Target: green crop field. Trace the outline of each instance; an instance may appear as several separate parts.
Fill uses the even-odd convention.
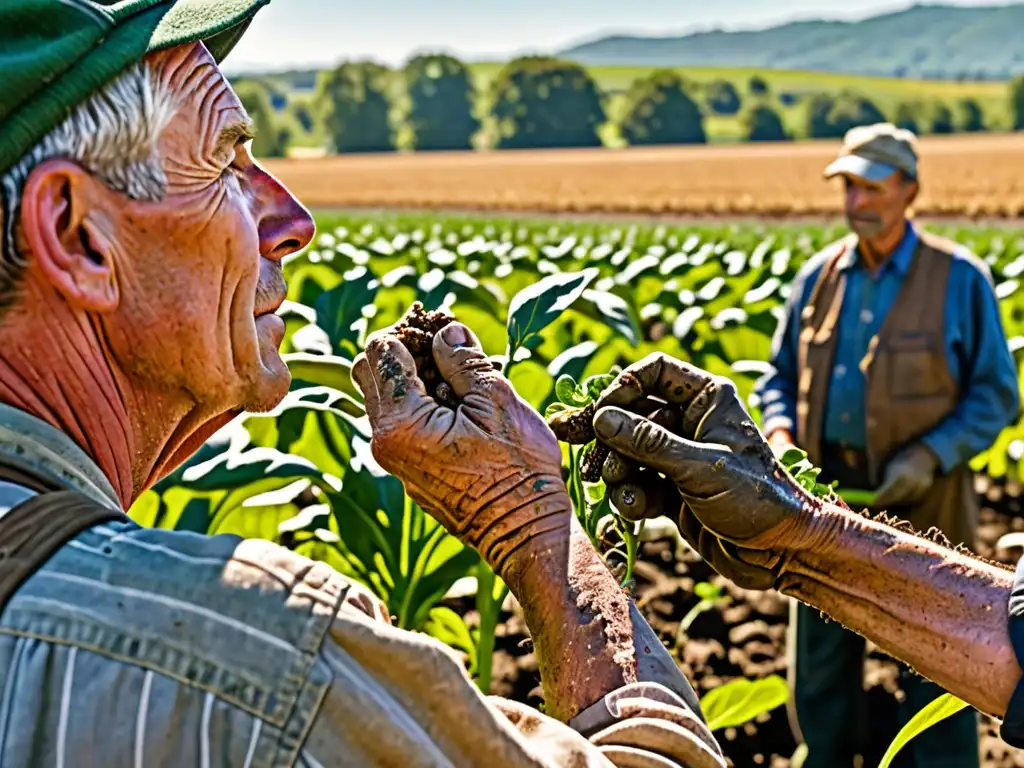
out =
[[[325,562],[368,587],[384,602],[398,627],[432,634],[463,654],[468,672],[483,690],[511,691],[507,662],[499,680],[493,658],[510,652],[507,591],[475,553],[461,545],[405,495],[401,484],[380,469],[369,450],[369,427],[349,370],[370,332],[395,323],[413,302],[448,310],[473,329],[522,397],[539,411],[578,396],[601,376],[659,350],[734,379],[756,418],[753,383],[765,369],[772,336],[791,279],[804,260],[841,232],[827,227],[734,225],[695,227],[396,215],[324,215],[318,217],[318,238],[307,250],[286,260],[290,299],[281,311],[288,325],[283,351],[294,376],[291,394],[271,413],[244,416],[205,445],[190,461],[141,497],[130,513],[143,525],[268,539]],[[670,575],[693,574],[675,597],[669,624],[658,618],[658,600],[644,609],[704,697],[708,719],[724,730],[747,723],[745,741],[729,743],[728,753],[759,754],[764,765],[773,750],[793,750],[785,723],[785,654],[781,648],[786,609],[780,597],[756,610],[778,613],[777,645],[768,661],[744,661],[730,649],[727,668],[688,665],[683,647],[729,642],[728,626],[698,616],[750,600],[691,559],[669,560]],[[603,483],[582,483],[579,448],[562,445],[566,475],[576,511],[595,544],[629,589],[644,530],[619,519],[603,496]],[[1024,237],[1016,230],[945,227],[935,230],[963,241],[992,266],[1011,348],[1024,367]],[[996,478],[1018,477],[1024,444],[1024,424],[1015,424],[974,464]],[[715,714],[724,681],[750,706]],[[764,742],[755,732],[754,719],[777,737]]]

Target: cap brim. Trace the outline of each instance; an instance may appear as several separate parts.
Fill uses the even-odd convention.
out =
[[[866,180],[870,182],[881,182],[898,171],[897,167],[884,163],[870,160],[860,156],[851,154],[838,158],[825,169],[825,178],[832,178],[839,175],[852,175]]]
[[[202,41],[218,63],[225,58],[244,33],[256,12],[262,7],[268,4],[271,0],[174,0],[168,10],[163,14],[151,35],[148,48],[149,52],[192,42]]]

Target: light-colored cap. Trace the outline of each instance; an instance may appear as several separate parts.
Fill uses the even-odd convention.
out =
[[[877,123],[875,124],[855,127],[847,132],[838,158],[825,169],[825,177],[830,178],[842,174],[850,174],[874,182],[881,181],[900,169],[911,178],[917,179],[917,137],[909,130],[898,128],[891,123]]]

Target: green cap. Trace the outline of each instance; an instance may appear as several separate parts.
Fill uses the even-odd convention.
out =
[[[203,41],[219,63],[234,46],[256,12],[270,0],[0,0],[0,117],[0,173],[5,172],[50,131],[59,125],[76,107],[148,53],[186,43]]]
[[[917,137],[909,130],[901,129],[890,123],[875,124],[855,127],[847,132],[838,158],[826,168],[825,175],[827,179],[842,174],[849,174],[875,182],[881,181],[901,169],[911,178],[916,179],[918,171]]]

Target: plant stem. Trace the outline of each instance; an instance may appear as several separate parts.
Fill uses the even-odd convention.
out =
[[[515,348],[510,344],[508,348],[506,358],[502,366],[502,375],[508,379],[509,372],[513,364],[513,359],[518,348]]]
[[[488,695],[490,691],[495,634],[501,606],[508,592],[508,587],[503,584],[497,597],[494,593],[497,578],[493,571],[486,563],[481,561],[478,567],[476,604],[480,620],[479,637],[477,651],[477,684],[482,693]]]
[[[639,529],[634,533],[632,523],[627,523],[627,532],[624,536],[627,548],[627,558],[626,571],[624,579],[624,584],[630,582],[633,577],[633,573],[638,554],[640,534],[642,532],[645,521],[641,521]]]

